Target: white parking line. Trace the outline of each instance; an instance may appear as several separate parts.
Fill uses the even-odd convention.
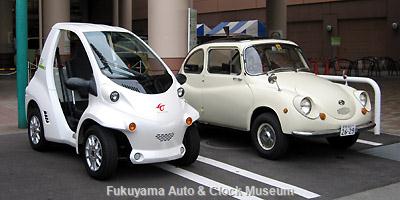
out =
[[[168,164],[157,164],[156,166],[162,169],[180,176],[200,184],[205,186],[219,191],[223,193],[224,194],[223,192],[229,191],[229,194],[233,194],[232,195],[231,197],[238,199],[245,200],[263,200],[260,198],[255,196],[251,196],[244,192],[224,184],[194,173],[181,168],[176,167]]]
[[[373,146],[380,146],[384,144],[380,143],[364,140],[360,139],[359,139],[356,141],[359,143],[370,145]]]
[[[211,165],[230,172],[250,179],[270,185],[275,187],[284,189],[289,190],[293,190],[295,194],[296,194],[305,198],[310,199],[315,198],[320,196],[320,195],[304,189],[300,188],[296,186],[292,185],[276,180],[245,170],[225,163],[215,160],[201,156],[199,156],[197,160],[198,161]]]

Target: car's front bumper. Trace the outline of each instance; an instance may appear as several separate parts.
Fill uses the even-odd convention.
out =
[[[162,162],[179,159],[180,158],[184,155],[186,150],[184,146],[185,145],[179,145],[174,147],[166,149],[158,150],[139,150],[133,149],[131,152],[129,157],[131,162],[134,164],[140,164],[155,163]]]
[[[317,136],[324,137],[328,137],[339,136],[340,134],[341,129],[340,128],[338,129],[334,129],[315,131],[292,131],[292,134],[296,136],[307,137]],[[357,132],[358,132],[370,129],[374,127],[375,127],[376,124],[373,122],[369,122],[369,123],[358,125],[356,126]]]

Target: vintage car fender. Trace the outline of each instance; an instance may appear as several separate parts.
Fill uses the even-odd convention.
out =
[[[287,129],[286,130],[287,125],[291,123],[290,120],[291,119],[290,115],[294,115],[296,117],[303,117],[295,109],[292,100],[296,95],[296,93],[283,87],[279,92],[276,85],[272,85],[267,82],[264,84],[257,83],[251,84],[250,82],[249,86],[252,91],[253,95],[254,103],[248,114],[248,123],[246,129],[250,131],[253,115],[259,109],[271,109],[277,116],[282,128],[282,132],[286,133]],[[288,113],[284,113],[284,108],[288,109]]]

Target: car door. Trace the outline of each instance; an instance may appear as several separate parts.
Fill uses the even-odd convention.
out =
[[[89,59],[82,43],[77,34],[71,31],[61,29],[55,52],[53,68],[53,75],[55,87],[57,94],[58,101],[52,102],[57,106],[61,106],[65,119],[71,130],[75,132],[80,118],[85,110],[88,106],[88,93],[86,92],[77,91],[68,89],[65,82],[70,78],[74,77],[89,80],[93,77],[93,73]]]
[[[202,115],[202,92],[204,85],[204,77],[203,72],[205,62],[204,59],[204,51],[202,48],[191,53],[186,61],[183,66],[184,66],[183,71],[187,77],[187,81],[184,85],[186,93],[185,98],[190,104],[192,106]]]
[[[244,79],[243,64],[242,56],[237,48],[217,48],[208,50],[206,67],[207,69],[204,73],[203,102],[203,113],[202,119],[207,122],[212,124],[239,129],[246,129],[248,114],[250,108],[253,103],[253,97],[250,89]]]

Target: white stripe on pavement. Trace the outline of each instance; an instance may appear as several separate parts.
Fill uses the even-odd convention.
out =
[[[276,180],[245,170],[225,163],[215,160],[201,156],[199,156],[197,160],[198,161],[211,165],[230,172],[244,177],[276,187],[288,190],[293,190],[295,194],[296,194],[305,198],[309,199],[319,197],[320,195],[304,189],[300,188],[296,186],[292,185]]]
[[[261,198],[254,196],[250,196],[246,193],[244,192],[224,184],[194,173],[181,168],[176,167],[168,164],[157,164],[156,166],[162,169],[180,176],[200,184],[218,191],[223,192],[223,194],[225,194],[224,192],[229,191],[229,194],[231,194],[233,198],[244,200],[262,200]]]
[[[356,141],[359,143],[375,146],[380,146],[384,144],[380,143],[364,140],[360,139],[359,139]]]

